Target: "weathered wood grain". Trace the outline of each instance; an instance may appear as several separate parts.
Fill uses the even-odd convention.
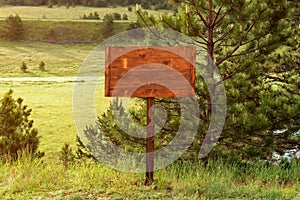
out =
[[[107,47],[106,52],[105,88],[105,96],[136,97],[179,97],[192,96],[194,95],[195,73],[195,47],[183,47],[179,46],[177,47],[125,47]]]

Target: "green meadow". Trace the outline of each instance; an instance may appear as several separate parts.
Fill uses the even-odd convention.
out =
[[[84,15],[88,15],[91,13],[97,12],[102,20],[105,14],[119,12],[122,16],[125,12],[128,16],[128,21],[136,21],[136,16],[133,12],[129,12],[127,7],[121,7],[111,8],[109,7],[105,8],[87,7],[81,6],[71,7],[68,9],[64,6],[56,7],[58,6],[53,6],[53,8],[49,8],[46,6],[35,7],[29,6],[0,6],[0,18],[4,18],[12,14],[17,14],[24,19],[30,19],[53,20],[79,20]],[[157,15],[160,13],[165,11],[157,11],[149,10],[150,13]]]
[[[4,82],[0,83],[0,94],[6,93],[8,89],[12,89],[14,92],[14,97],[22,97],[24,100],[24,105],[28,105],[32,110],[31,118],[34,119],[34,125],[38,130],[41,137],[41,142],[39,150],[45,152],[46,158],[57,156],[58,152],[60,151],[63,144],[66,143],[71,144],[75,150],[76,135],[77,133],[73,116],[73,110],[72,106],[73,98],[74,82],[67,81],[61,82],[33,82],[27,81],[19,82],[13,81],[15,82]],[[104,84],[100,82],[95,92],[96,95],[95,100],[98,115],[104,112],[108,105],[109,101],[105,99],[103,90]]]
[[[54,6],[53,8],[43,7],[30,7],[24,6],[12,7],[8,7],[4,6],[6,7],[1,7],[0,10],[2,17],[9,16],[7,15],[16,13],[26,20],[26,18],[31,19],[37,18],[40,19],[57,19],[72,20],[76,19],[77,20],[81,18],[84,14],[87,15],[90,13],[98,12],[101,19],[104,15],[108,13],[112,13],[117,12],[121,14],[125,13],[130,16],[128,16],[130,20],[136,20],[136,15],[132,12],[128,12],[127,8],[123,7],[113,8],[101,8],[85,7],[81,6],[71,7],[68,9],[64,6],[58,7]]]
[[[96,46],[92,44],[63,45],[47,43],[26,41],[24,42],[14,42],[0,41],[0,67],[1,77],[33,77],[66,76],[76,76],[79,68],[85,58],[88,54]],[[21,73],[20,68],[22,62],[26,62],[28,70],[27,73]],[[41,71],[39,68],[39,64],[43,61],[45,64],[45,71]]]

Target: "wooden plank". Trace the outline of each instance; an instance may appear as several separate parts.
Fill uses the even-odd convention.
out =
[[[167,90],[163,90],[151,89],[153,88],[149,89],[137,90],[134,91],[126,89],[122,89],[110,90],[109,92],[109,96],[120,97],[164,97],[168,98],[179,97],[192,97],[194,96],[194,92],[189,90],[171,90],[165,89]]]
[[[179,57],[175,59],[166,59],[156,58],[144,60],[145,59],[132,58],[128,56],[129,57],[123,58],[119,58],[109,65],[110,68],[121,68],[122,70],[123,66],[124,60],[127,60],[127,68],[129,69],[142,65],[150,65],[153,69],[158,68],[159,68],[160,65],[168,66],[172,68],[177,69],[179,70],[184,68],[185,69],[194,68],[194,66],[186,60]]]
[[[134,50],[148,49],[161,50],[168,51],[171,53],[179,55],[184,58],[185,58],[191,62],[191,63],[195,63],[195,56],[193,55],[196,55],[196,48],[191,46],[162,46],[160,47],[154,46],[114,46],[112,47],[105,47],[108,49],[112,49],[110,50],[112,57],[111,55],[110,60],[107,61],[110,63],[115,60],[120,56],[127,53],[126,52],[136,51]]]
[[[145,47],[144,49],[140,49],[130,48],[132,51],[126,51],[126,48],[120,47],[111,47],[107,49],[107,53],[112,55],[105,57],[108,60],[116,59],[112,62],[106,62],[107,67],[105,73],[107,81],[105,81],[105,96],[118,96],[129,97],[129,96],[133,89],[137,88],[133,95],[136,97],[141,94],[141,97],[153,97],[157,95],[156,97],[174,97],[180,95],[180,97],[185,95],[190,96],[194,95],[195,75],[195,63],[190,61],[195,61],[195,48],[187,47],[181,48],[183,47],[167,47],[167,49],[161,49]],[[174,53],[174,50],[179,51],[189,52],[187,55],[188,59],[182,57],[176,53]],[[170,87],[168,88],[164,87],[163,85]],[[125,53],[121,54],[123,50]],[[115,54],[119,55],[118,58]]]
[[[179,82],[174,81],[172,84],[168,83],[168,85],[163,85],[155,83],[151,83],[140,85],[141,84],[137,85],[132,84],[132,85],[128,83],[115,85],[115,86],[110,88],[110,90],[121,90],[126,89],[130,91],[131,90],[139,89],[140,90],[149,89],[166,90],[172,90],[172,88],[175,90],[191,90],[191,86],[190,85]]]
[[[190,71],[194,69],[192,68],[188,68],[190,69],[184,68],[177,68],[179,69],[173,68],[164,68],[150,69],[144,68],[144,65],[142,69],[140,68],[142,67],[130,68],[125,69],[123,68],[109,68],[111,78],[112,77],[116,76],[120,77],[123,76],[128,72],[138,74],[146,75],[150,75],[154,73],[161,75],[163,78],[163,76],[167,76],[170,72],[174,74],[174,73],[190,75],[192,72]]]

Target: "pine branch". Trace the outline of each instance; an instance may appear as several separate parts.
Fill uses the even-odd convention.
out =
[[[216,14],[216,16],[213,22],[212,26],[214,27],[218,25],[225,17],[227,15],[227,11],[218,19],[219,16],[223,7],[223,5],[222,3]]]
[[[236,26],[236,24],[234,24],[230,29],[230,30],[224,33],[223,34],[220,38],[219,38],[213,43],[215,44],[219,42],[221,42],[214,48],[216,48],[220,47],[220,43],[221,45],[222,43],[227,36],[233,31]]]
[[[227,53],[227,55],[221,59],[216,61],[216,64],[214,65],[218,66],[225,61],[230,58],[234,56],[233,55],[241,46],[241,42],[239,42],[239,43],[231,52]]]
[[[168,26],[172,29],[178,31],[178,29],[168,22],[166,20],[162,19],[162,23],[163,21],[166,25],[167,23],[167,27]]]
[[[197,36],[201,38],[201,39],[205,41],[205,44],[203,41],[202,44],[207,45],[208,42],[207,39],[201,34],[202,33],[197,30],[199,29],[196,29],[192,22],[189,14],[187,14],[188,20],[190,21],[188,21],[190,26],[191,26],[195,34],[196,32],[197,34]],[[200,43],[202,42],[198,41],[196,42]]]
[[[195,11],[200,20],[203,22],[206,27],[208,27],[208,23],[199,11],[198,9],[194,9],[196,10]],[[190,5],[192,5],[196,8],[197,6],[195,1],[193,0],[188,1],[192,4]]]

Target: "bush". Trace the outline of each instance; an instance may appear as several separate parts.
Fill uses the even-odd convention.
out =
[[[95,13],[91,13],[87,16],[85,13],[82,17],[79,18],[84,19],[91,19],[100,20],[100,19],[99,15],[97,11],[93,12]]]
[[[51,0],[49,0],[48,3],[48,8],[53,8],[53,4]]]
[[[27,71],[27,64],[23,61],[20,68],[22,72],[26,73]]]
[[[116,13],[113,13],[113,16],[114,20],[121,20],[121,14],[118,13],[118,12],[114,12]]]
[[[128,16],[125,12],[122,17],[122,20],[128,20]]]
[[[17,14],[16,16],[10,15],[10,16],[6,18],[2,26],[2,35],[6,38],[12,41],[17,40],[19,40],[23,38],[24,32],[24,28],[20,17]]]
[[[114,18],[112,14],[106,14],[103,19],[103,25],[101,30],[101,34],[102,34],[104,38],[106,38],[112,35],[114,31]]]
[[[75,155],[73,153],[72,149],[68,143],[64,143],[60,152],[60,159],[63,163],[63,165],[66,171],[68,168],[69,164],[73,164],[75,160]]]
[[[20,98],[16,100],[12,97],[14,91],[10,90],[6,93],[5,93],[2,99],[0,99],[0,160],[5,161],[10,159],[14,160],[18,159],[20,153],[28,153],[31,155],[41,155],[41,152],[36,153],[40,141],[40,137],[38,136],[38,132],[33,126],[34,121],[29,119],[32,110],[27,108],[27,106],[22,104],[24,99]]]
[[[39,68],[41,71],[45,71],[45,64],[42,60],[40,64],[39,63]]]

